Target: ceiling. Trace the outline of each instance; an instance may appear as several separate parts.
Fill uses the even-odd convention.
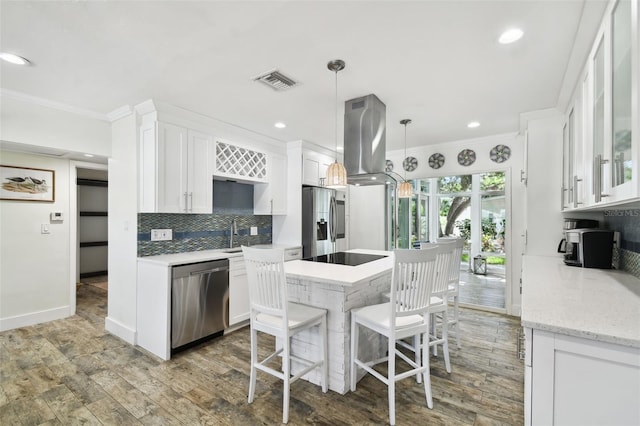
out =
[[[387,150],[404,147],[404,129],[398,122],[406,117],[414,120],[407,130],[407,146],[418,146],[519,131],[519,113],[557,106],[563,85],[571,71],[571,52],[578,35],[587,39],[583,46],[590,45],[598,25],[585,29],[579,26],[585,2],[576,0],[479,1],[244,1],[87,2],[1,1],[0,49],[24,56],[33,63],[28,68],[1,63],[1,88],[104,114],[151,98],[219,119],[282,141],[305,140],[331,148],[336,145],[335,74],[326,68],[329,60],[344,59],[347,67],[338,74],[339,132],[342,136],[343,101],[373,93],[387,105]],[[287,91],[278,92],[252,79],[275,68],[300,83]],[[510,46],[496,43],[501,31],[514,26],[524,29],[524,38]],[[482,124],[473,130],[466,127],[471,120]],[[273,127],[276,121],[287,123],[285,130]],[[590,2],[602,11],[605,1]]]

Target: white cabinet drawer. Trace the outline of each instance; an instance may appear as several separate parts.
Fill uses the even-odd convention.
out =
[[[284,262],[303,258],[302,257],[302,248],[300,247],[294,247],[296,248],[291,248],[285,249],[284,254]]]

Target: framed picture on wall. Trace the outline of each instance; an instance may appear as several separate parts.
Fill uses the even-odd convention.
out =
[[[55,201],[55,171],[51,170],[32,168],[0,165],[0,200],[36,201],[45,202],[51,202]]]

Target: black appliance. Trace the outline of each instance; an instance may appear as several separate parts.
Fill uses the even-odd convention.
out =
[[[612,269],[612,257],[615,233],[614,231],[599,229],[574,229],[566,231],[566,253],[564,257],[565,264],[572,266],[576,266],[588,268]]]
[[[598,228],[599,224],[598,220],[565,218],[564,221],[564,226],[563,228],[565,232],[569,230],[576,229],[594,228]],[[566,236],[560,241],[557,251],[559,253],[567,253],[567,241]]]
[[[339,264],[341,265],[356,266],[387,257],[386,255],[376,255],[359,253],[341,252],[309,257],[301,260],[303,260],[324,263]]]

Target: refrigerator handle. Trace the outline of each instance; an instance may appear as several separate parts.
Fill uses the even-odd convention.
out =
[[[337,235],[337,211],[336,200],[333,194],[330,199],[330,221],[329,225],[330,231],[330,236],[331,242],[335,243]]]

